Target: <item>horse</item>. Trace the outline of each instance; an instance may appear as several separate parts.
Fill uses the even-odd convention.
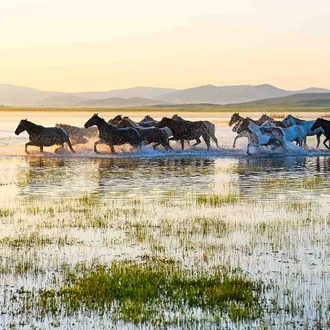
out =
[[[329,139],[330,140],[330,121],[326,120],[322,118],[317,118],[311,128],[312,132],[320,127],[324,130],[324,134],[326,137],[326,138],[323,142],[323,143],[327,149],[330,149],[330,141],[329,143],[328,142],[329,146],[326,145],[326,143]]]
[[[215,143],[218,148],[220,148],[218,144],[218,141],[215,135],[215,125],[209,121],[203,121],[206,125],[208,129],[208,134],[209,132],[210,137]],[[177,120],[183,122],[187,120],[185,120],[177,114],[176,114],[172,116],[173,121],[174,120]],[[202,141],[198,138],[195,145],[202,143],[200,142]]]
[[[26,119],[19,122],[14,134],[18,135],[26,130],[29,135],[29,140],[31,141],[25,144],[25,152],[28,153],[27,148],[28,145],[34,146],[38,146],[40,148],[40,152],[43,152],[43,147],[47,146],[60,145],[63,149],[66,142],[72,152],[75,152],[69,139],[69,135],[63,128],[59,127],[45,127],[41,125],[34,124]]]
[[[254,144],[258,143],[258,139],[256,134],[255,134],[249,130],[245,130],[236,135],[233,144],[233,148],[237,147],[236,146],[236,142],[238,138],[246,137],[248,139],[248,143],[250,144]],[[243,121],[238,121],[232,129],[233,132],[237,132],[238,129],[242,122]]]
[[[70,141],[72,145],[75,144],[83,144],[87,143],[89,139],[96,136],[98,132],[98,131],[96,127],[91,127],[87,129],[83,127],[78,127],[60,123],[60,124],[56,123],[55,127],[60,127],[64,129],[69,135]]]
[[[236,123],[240,121],[243,121],[244,119],[243,117],[238,114],[240,113],[234,113],[231,117],[230,121],[229,121],[228,125],[231,126]],[[257,125],[259,126],[263,124],[264,121],[257,120],[253,120],[251,117],[250,120],[251,121]]]
[[[122,119],[122,115],[118,115],[113,118],[109,120],[108,119],[108,124],[110,124],[114,126],[116,126]]]
[[[283,128],[281,128],[284,134],[285,140],[289,142],[295,142],[301,147],[307,135],[306,131],[300,126],[298,125],[292,125],[294,126]],[[262,127],[278,127],[273,122],[267,121],[260,126]]]
[[[314,125],[315,120],[310,120],[308,121],[297,118],[290,114],[281,121],[288,126],[297,125],[301,126],[306,132],[308,137],[309,136],[317,135],[317,144],[316,148],[318,148],[320,143],[320,138],[323,133],[324,135],[324,130],[322,127],[318,127],[314,130],[312,129],[313,123]],[[304,144],[306,145],[306,140],[305,138]]]
[[[159,122],[155,120],[151,117],[152,116],[147,115],[138,123],[139,126],[146,127],[153,127]]]
[[[264,128],[257,125],[247,116],[241,123],[237,130],[238,135],[239,134],[246,130],[248,130],[253,133],[257,136],[258,142],[253,145],[258,147],[263,146],[272,146],[272,150],[278,147],[282,147],[285,151],[286,149],[284,135],[282,129],[278,127],[274,127]],[[249,149],[252,144],[253,143],[249,143],[247,149],[247,154],[250,154]]]
[[[207,146],[208,151],[210,147],[210,136],[206,124],[202,121],[187,122],[183,122],[171,119],[172,118],[163,117],[162,120],[154,127],[169,127],[173,133],[173,139],[180,140],[182,151],[184,148],[184,140],[197,140],[201,136],[202,136]]]
[[[266,114],[262,114],[262,115],[258,120],[259,122],[263,122],[264,123],[268,121],[274,124],[275,126],[283,128],[287,128],[288,126],[281,121],[274,120],[274,119]]]
[[[136,129],[131,127],[125,128],[117,128],[112,125],[107,123],[104,119],[99,117],[96,112],[84,125],[85,129],[86,128],[96,125],[99,131],[99,135],[100,139],[94,143],[94,152],[98,153],[96,146],[99,144],[104,144],[109,145],[111,152],[114,153],[114,145],[121,145],[127,143],[131,145],[135,148],[140,148],[142,141],[139,133]]]
[[[159,145],[161,144],[165,149],[165,150],[172,149],[172,148],[169,144],[169,142],[168,137],[166,133],[163,129],[155,127],[141,127],[128,117],[123,117],[121,121],[117,124],[116,128],[132,127],[138,130],[140,134],[142,141],[147,144],[154,143],[155,143],[153,147],[154,149]]]

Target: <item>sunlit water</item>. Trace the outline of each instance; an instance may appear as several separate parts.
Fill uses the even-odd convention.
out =
[[[223,236],[210,235],[205,238],[197,235],[192,238],[195,247],[185,252],[176,237],[170,234],[166,237],[157,231],[153,234],[165,250],[164,254],[179,260],[188,267],[195,265],[210,267],[217,264],[229,263],[233,267],[239,267],[250,276],[275,287],[265,294],[269,311],[262,323],[270,328],[316,328],[317,324],[326,327],[329,320],[330,283],[329,262],[330,246],[329,211],[330,159],[324,147],[315,150],[316,137],[309,137],[307,151],[289,143],[287,152],[264,149],[254,151],[252,156],[246,156],[246,138],[238,140],[236,149],[231,148],[235,135],[228,126],[229,114],[186,114],[185,118],[210,120],[217,125],[216,135],[219,141],[220,150],[213,145],[207,152],[204,143],[195,148],[188,145],[183,152],[175,142],[171,142],[174,151],[154,150],[150,147],[135,151],[126,146],[116,148],[117,154],[111,154],[107,146],[101,148],[102,153],[98,155],[93,152],[93,141],[85,145],[74,146],[77,152],[73,154],[68,150],[54,155],[54,147],[46,148],[43,156],[36,147],[31,147],[29,156],[24,153],[24,144],[29,140],[26,133],[17,136],[13,133],[20,119],[27,118],[31,121],[48,127],[60,122],[82,127],[93,113],[2,113],[0,136],[0,180],[1,208],[21,210],[9,221],[5,216],[0,217],[0,239],[19,237],[23,234],[39,231],[46,235],[56,237],[68,236],[74,242],[65,246],[24,249],[15,256],[15,249],[4,244],[0,248],[4,265],[13,259],[19,260],[33,258],[42,266],[43,272],[35,276],[30,274],[22,276],[1,275],[1,286],[10,288],[47,286],[52,273],[63,263],[74,264],[78,262],[98,259],[106,263],[116,258],[133,258],[151,251],[148,244],[136,243],[133,238],[127,239],[130,223],[146,223],[158,229],[160,223],[168,221],[172,227],[191,226],[188,220],[194,217],[214,217],[220,222],[227,223],[230,230]],[[128,201],[138,201],[140,210],[136,219],[119,215],[108,229],[64,227],[58,226],[56,216],[49,221],[34,215],[31,208],[39,204],[48,207],[62,203],[64,199],[79,198],[88,194],[97,196],[103,203],[100,214],[113,206],[124,205]],[[224,195],[233,192],[241,198],[235,205],[225,205],[218,208],[196,205],[194,200],[201,195]],[[90,318],[81,315],[81,322],[62,319],[62,327],[66,330],[69,323],[74,328],[90,328]],[[5,312],[0,318],[0,325],[4,327],[20,318]],[[271,303],[276,298],[281,307],[276,315]],[[117,114],[108,112],[99,115],[108,120]],[[145,114],[131,113],[130,117],[138,121]],[[47,325],[47,321],[32,320],[31,324]],[[298,312],[294,314],[285,310],[293,305]],[[95,317],[95,324],[100,324],[104,321]],[[63,222],[75,221],[75,219],[63,218]],[[251,327],[260,325],[252,322]],[[317,117],[310,114],[308,119]]]

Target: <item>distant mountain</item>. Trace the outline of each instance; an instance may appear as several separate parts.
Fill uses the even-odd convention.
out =
[[[0,104],[9,105],[30,105],[34,104],[40,100],[44,98],[56,95],[63,94],[59,92],[49,92],[41,91],[36,89],[25,87],[17,86],[6,84],[0,84]]]
[[[254,101],[245,103],[246,104],[250,103],[257,104],[281,104],[298,103],[314,101],[329,101],[329,106],[330,104],[330,92],[326,93],[299,93],[283,97],[264,99]]]
[[[100,92],[91,92],[69,93],[43,91],[31,88],[4,84],[0,84],[0,105],[11,106],[61,107],[101,107],[105,108],[110,107],[129,107],[153,105],[184,104],[215,104],[219,105],[239,103],[290,96],[296,94],[317,94],[330,93],[328,89],[312,87],[299,91],[289,91],[272,86],[268,84],[258,85],[220,86],[208,85],[180,90],[166,88],[140,87]]]
[[[78,106],[86,100],[85,98],[70,94],[62,94],[58,95],[50,96],[41,100],[36,102],[36,105],[42,106],[53,107],[61,107],[74,106]]]
[[[109,91],[99,92],[88,92],[74,93],[74,95],[86,98],[87,99],[105,99],[114,97],[125,98],[132,98],[136,97],[150,99],[157,99],[161,95],[172,92],[176,91],[176,89],[165,88],[145,87],[135,87],[131,88],[123,89]]]
[[[234,86],[228,86],[218,87],[211,85],[202,86],[169,93],[159,97],[160,100],[175,103],[208,103],[221,104],[238,103],[273,97],[279,97],[289,95],[293,93],[267,84],[255,86],[248,85]]]
[[[114,97],[110,98],[97,100],[88,100],[80,104],[79,106],[83,108],[110,108],[133,107],[148,106],[155,105],[162,105],[169,104],[164,102],[156,100],[142,98],[136,97],[126,99],[118,97]]]

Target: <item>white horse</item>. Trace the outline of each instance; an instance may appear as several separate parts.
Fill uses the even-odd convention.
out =
[[[306,132],[307,136],[310,136],[317,135],[317,147],[315,148],[318,148],[320,143],[320,136],[325,133],[322,127],[318,127],[317,129],[313,130],[311,129],[315,121],[316,120],[310,120],[308,121],[297,118],[289,114],[289,115],[285,117],[282,121],[285,125],[289,126],[298,125],[302,127]],[[304,143],[306,146],[306,138],[304,139],[305,143]]]
[[[255,145],[256,147],[265,146],[271,146],[273,150],[278,147],[282,147],[285,151],[286,149],[284,134],[281,128],[277,127],[261,127],[252,122],[248,116],[241,123],[237,130],[238,135],[239,134],[247,130],[255,134],[257,138],[257,143],[249,143],[247,147],[247,154],[251,154],[250,153],[249,149],[251,145]]]
[[[304,140],[306,139],[307,133],[301,126],[297,125],[293,125],[293,126],[285,128],[281,128],[284,134],[285,140],[289,142],[297,142],[297,144],[301,147]],[[260,126],[263,127],[275,127],[277,126],[273,122],[267,121],[265,123]]]

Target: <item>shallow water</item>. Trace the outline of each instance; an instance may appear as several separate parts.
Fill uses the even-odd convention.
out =
[[[315,136],[308,139],[308,151],[290,144],[287,152],[256,151],[252,156],[245,155],[246,139],[238,139],[237,148],[233,149],[232,144],[235,135],[228,126],[229,114],[186,114],[186,118],[211,120],[216,124],[220,150],[214,147],[208,152],[203,144],[195,148],[189,146],[183,151],[172,141],[175,151],[154,150],[148,147],[138,151],[131,150],[125,146],[117,148],[117,154],[111,155],[106,145],[99,156],[93,152],[92,144],[75,146],[77,153],[73,154],[66,150],[60,154],[53,154],[54,148],[45,148],[44,155],[32,147],[30,156],[24,154],[24,145],[27,141],[26,132],[16,137],[13,132],[19,121],[27,115],[2,113],[0,136],[0,211],[0,229],[2,269],[9,265],[12,269],[23,260],[33,261],[38,272],[30,270],[23,274],[1,273],[1,284],[14,290],[22,286],[35,288],[52,286],[50,279],[63,263],[72,264],[97,259],[105,263],[117,258],[134,258],[145,253],[155,253],[175,258],[188,267],[208,267],[219,264],[229,264],[233,267],[238,267],[255,279],[261,279],[273,288],[265,293],[268,310],[263,320],[251,322],[252,327],[265,325],[269,328],[315,328],[319,322],[325,328],[330,320],[328,305],[330,300],[329,246],[330,242],[329,209],[330,159],[325,149],[315,150]],[[65,118],[67,124],[82,126],[92,113],[28,113],[28,120],[51,127]],[[31,248],[23,243],[18,248],[7,243],[6,239],[20,238],[33,232],[44,237],[67,239],[67,244],[52,243]],[[79,212],[84,196],[95,196],[101,205],[93,210],[92,217],[105,216],[107,226],[85,224],[87,216]],[[240,197],[236,203],[213,207],[196,203],[197,196],[224,196],[232,193]],[[197,217],[211,219],[226,225],[227,231],[221,234],[211,231],[202,236],[196,221]],[[61,328],[90,329],[90,317],[81,314],[80,321],[61,318]],[[13,322],[18,323],[20,317],[9,312],[3,314],[0,325],[4,327]],[[137,240],[135,228],[142,223],[148,236],[154,240]],[[47,325],[47,321],[30,318],[28,325]],[[191,236],[181,237],[177,228],[190,228]],[[103,320],[93,314],[95,324],[112,324],[111,320]],[[136,120],[142,118],[144,114],[132,113],[130,117]],[[243,328],[247,325],[230,324],[229,328]],[[107,119],[114,117],[114,113],[101,113]],[[0,306],[5,310],[6,301],[0,299]],[[274,308],[273,300],[277,301],[280,307]]]

